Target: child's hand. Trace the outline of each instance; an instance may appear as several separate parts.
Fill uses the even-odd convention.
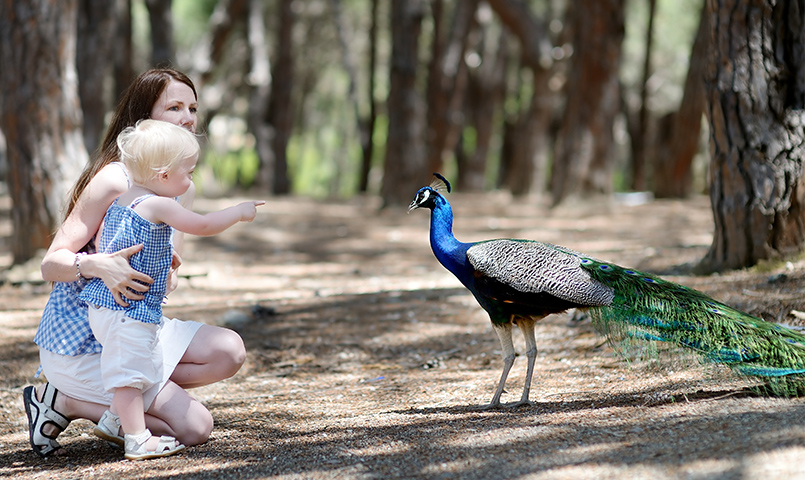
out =
[[[241,211],[241,221],[248,222],[252,222],[256,215],[256,207],[264,205],[267,202],[260,200],[252,201],[244,202],[238,205]]]

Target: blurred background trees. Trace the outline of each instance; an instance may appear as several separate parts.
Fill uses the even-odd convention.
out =
[[[703,267],[707,271],[744,266],[802,248],[804,215],[801,205],[803,42],[801,2],[702,0],[65,0],[0,1],[0,101],[7,154],[0,153],[0,171],[13,201],[15,237],[28,246],[13,246],[15,263],[30,258],[32,249],[45,247],[59,219],[59,203],[102,134],[107,115],[132,77],[150,66],[171,65],[193,77],[199,90],[205,147],[196,182],[201,195],[218,195],[250,188],[271,195],[289,194],[345,198],[360,194],[380,195],[385,207],[404,206],[436,170],[453,179],[458,192],[503,189],[531,201],[552,205],[625,191],[643,191],[664,199],[708,192],[713,199],[716,239]],[[716,172],[708,174],[711,151]]]

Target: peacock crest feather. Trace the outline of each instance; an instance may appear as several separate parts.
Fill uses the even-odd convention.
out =
[[[451,193],[451,185],[449,181],[445,177],[438,173],[433,173],[434,178],[429,186],[438,193],[444,192]]]

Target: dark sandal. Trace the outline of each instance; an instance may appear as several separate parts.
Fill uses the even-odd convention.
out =
[[[40,457],[45,458],[62,447],[55,439],[72,421],[54,409],[55,401],[58,390],[47,382],[44,392],[42,401],[37,400],[35,386],[27,386],[22,394],[29,425],[29,439],[32,448]],[[44,433],[45,425],[52,425],[58,429],[56,434],[52,436]]]

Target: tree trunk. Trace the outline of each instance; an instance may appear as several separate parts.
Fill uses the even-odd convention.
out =
[[[668,128],[658,128],[659,135],[654,144],[656,155],[654,165],[654,193],[657,198],[684,198],[692,192],[692,175],[691,168],[694,156],[698,150],[702,119],[706,104],[704,76],[709,60],[709,44],[710,30],[706,2],[703,3],[700,23],[692,49],[683,95],[679,109],[662,122]]]
[[[362,138],[362,155],[359,182],[359,192],[364,193],[368,191],[369,181],[369,176],[372,164],[374,141],[374,133],[377,117],[377,103],[374,96],[376,81],[377,49],[378,44],[377,40],[378,12],[379,0],[371,0],[371,22],[369,34],[369,62],[367,75],[368,79],[367,99],[369,106],[369,112],[368,116],[363,123],[363,128],[366,134],[366,138]]]
[[[428,126],[426,130],[427,168],[428,172],[442,172],[444,159],[455,148],[463,122],[458,119],[462,116],[460,103],[465,99],[467,72],[464,57],[474,15],[478,5],[478,0],[467,0],[456,3],[447,35],[442,35],[444,4],[442,0],[432,2],[434,28],[428,77],[427,104],[427,116]]]
[[[384,206],[403,206],[408,204],[419,187],[430,181],[431,173],[425,171],[423,135],[423,109],[422,102],[416,87],[419,39],[421,24],[424,13],[424,6],[421,0],[391,0],[391,23],[392,45],[390,76],[390,87],[387,105],[389,121],[381,196]]]
[[[546,26],[534,16],[529,5],[524,0],[487,0],[487,2],[510,31],[517,37],[520,42],[523,63],[536,72],[540,70],[549,69],[553,62],[551,53],[552,46]]]
[[[710,126],[711,178],[710,194],[715,222],[713,245],[699,266],[704,272],[751,266],[759,260],[801,251],[805,237],[805,180],[803,176],[805,125],[803,118],[805,103],[805,30],[802,25],[805,6],[802,0],[786,2],[719,0],[709,0],[713,52],[706,78]]]
[[[175,62],[175,57],[172,31],[173,27],[171,11],[171,2],[162,0],[146,0],[146,4],[149,12],[149,18],[152,44],[151,67],[173,67]]]
[[[131,0],[116,0],[117,7],[119,12],[115,48],[116,52],[113,57],[114,95],[114,102],[117,102],[120,97],[123,93],[134,80],[136,76],[132,64],[133,52],[132,35]]]
[[[217,34],[213,36],[213,51],[218,51],[219,59],[221,52],[220,47],[216,47],[229,32],[232,26],[246,14],[247,36],[247,43],[249,47],[250,70],[248,75],[249,107],[247,118],[248,127],[255,139],[255,147],[260,165],[255,180],[255,186],[265,192],[271,192],[275,160],[273,146],[275,134],[274,128],[267,120],[267,112],[269,107],[272,84],[270,59],[264,13],[262,0],[249,0],[247,12],[245,2],[236,2],[237,8],[226,9],[229,14],[238,17],[227,17],[219,16],[216,30]],[[222,34],[226,30],[226,35]]]
[[[203,114],[200,118],[199,132],[207,132],[214,118],[222,111],[228,112],[245,90],[249,98],[249,109],[246,120],[251,132],[255,137],[257,154],[261,164],[258,170],[255,185],[269,185],[265,187],[266,193],[270,191],[270,183],[261,182],[261,176],[264,170],[262,164],[264,157],[264,133],[256,126],[265,124],[268,105],[268,93],[260,97],[256,97],[261,86],[242,81],[245,75],[257,75],[255,82],[263,81],[259,76],[263,74],[255,70],[255,62],[259,63],[263,61],[256,58],[261,53],[256,53],[252,43],[254,32],[250,31],[250,5],[253,0],[218,0],[210,17],[207,32],[199,43],[198,52],[193,54],[193,70],[198,78],[197,86]],[[229,40],[236,29],[245,29],[249,57],[248,64],[235,66],[224,57],[229,51],[226,46],[238,44],[237,40]],[[267,45],[258,46],[257,50],[265,50]],[[265,99],[265,104],[258,103],[261,97]],[[260,0],[260,11],[265,2]]]
[[[572,57],[568,82],[566,86],[566,109],[555,152],[551,183],[552,204],[557,205],[569,197],[596,194],[610,194],[612,189],[612,164],[611,151],[614,143],[612,125],[620,109],[618,76],[624,32],[624,0],[577,0],[571,8],[574,53]]]
[[[358,95],[358,75],[355,60],[353,56],[350,39],[348,35],[348,25],[345,17],[341,0],[330,0],[336,25],[336,30],[341,52],[342,66],[349,79],[347,97],[354,113],[355,127],[361,147],[362,152],[366,152],[369,147],[367,143],[369,136],[366,130],[367,122],[363,120]],[[335,165],[335,173],[331,182],[331,194],[336,197],[340,194],[343,175],[349,170],[349,146],[347,142],[341,142]],[[341,135],[345,138],[353,134],[346,121],[336,128],[342,131]]]
[[[115,35],[118,20],[116,8],[119,2],[114,2],[111,8],[108,0],[79,0],[78,29],[76,59],[76,66],[79,80],[78,84],[83,118],[84,144],[88,151],[93,152],[98,145],[104,130],[107,107],[104,84],[113,61],[112,48],[118,45]]]
[[[201,84],[206,84],[211,81],[216,67],[222,63],[222,58],[225,53],[229,38],[236,26],[240,26],[247,22],[251,0],[218,0],[209,20],[209,27],[203,45],[203,53],[195,56],[197,60],[195,67],[200,73]],[[258,8],[262,10],[262,5]],[[247,32],[247,36],[252,34]]]
[[[506,92],[506,77],[507,43],[501,39],[505,34],[500,28],[494,29],[490,24],[482,22],[472,35],[479,38],[474,44],[474,50],[481,55],[481,64],[470,70],[466,104],[468,123],[474,127],[475,138],[474,149],[459,166],[456,185],[462,191],[482,191],[485,187],[487,161],[496,120]]]
[[[548,145],[550,137],[550,122],[552,117],[554,94],[549,89],[547,85],[551,70],[542,70],[532,75],[533,93],[527,108],[521,110],[517,117],[507,122],[504,138],[504,153],[501,162],[501,183],[508,188],[514,196],[522,197],[529,194],[542,195],[547,185],[546,176],[548,165]]]
[[[538,186],[546,183],[541,177],[546,170],[547,152],[547,144],[549,137],[549,125],[554,112],[555,93],[548,88],[548,81],[555,72],[557,65],[551,53],[553,45],[544,22],[534,16],[529,5],[521,0],[487,0],[489,4],[509,31],[519,40],[521,56],[520,61],[523,66],[530,69],[532,73],[533,94],[527,106],[520,105],[520,111],[516,119],[507,119],[504,128],[503,150],[500,167],[500,184],[509,188],[513,194],[520,196],[536,192],[540,193],[545,188]]]
[[[287,147],[292,132],[293,124],[292,98],[294,81],[293,40],[292,34],[295,21],[295,17],[292,6],[294,0],[281,0],[279,4],[279,22],[277,30],[277,60],[273,63],[271,100],[268,113],[269,123],[273,128],[274,134],[272,149],[274,153],[274,162],[272,170],[272,182],[271,187],[272,193],[279,195],[290,193],[290,182],[287,171]]]
[[[22,263],[33,257],[38,249],[48,247],[69,189],[88,159],[81,132],[81,115],[76,82],[75,55],[78,1],[74,0],[55,2],[44,0],[1,0],[0,8],[0,90],[3,94],[3,107],[0,128],[6,136],[9,162],[8,185],[12,202],[12,233],[11,244],[14,265]]]
[[[651,58],[653,47],[653,36],[656,5],[656,0],[648,0],[649,4],[648,20],[645,44],[645,52],[642,77],[639,108],[635,128],[631,130],[632,160],[632,169],[631,190],[640,191],[646,189],[646,174],[645,169],[647,153],[647,139],[649,115],[648,106],[648,81],[652,74],[651,63]]]

